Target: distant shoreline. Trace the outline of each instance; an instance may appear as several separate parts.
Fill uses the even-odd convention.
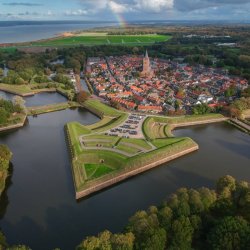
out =
[[[119,26],[119,22],[115,21],[84,21],[76,20],[72,21],[66,20],[58,20],[54,21],[0,21],[0,46],[3,45],[12,44],[33,42],[46,39],[52,39],[57,37],[61,35],[66,32],[73,33],[78,31],[89,30],[114,26]],[[164,25],[173,26],[188,25],[186,26],[215,25],[250,25],[250,21],[235,21],[229,20],[227,21],[209,20],[156,20],[135,20],[127,22],[130,25],[141,25],[160,26]]]

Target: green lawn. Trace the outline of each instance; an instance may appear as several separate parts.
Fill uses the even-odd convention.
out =
[[[67,124],[68,135],[70,140],[71,148],[73,151],[72,153],[76,156],[80,154],[82,152],[82,148],[79,139],[79,137],[82,135],[90,134],[91,132],[92,131],[88,129],[84,126],[77,122],[72,122]]]
[[[17,47],[13,46],[15,47],[0,47],[0,51],[11,53],[15,53],[17,49]]]
[[[88,129],[94,130],[102,128],[104,126],[105,126],[113,120],[115,118],[109,117],[103,117],[103,119],[96,123],[88,126],[87,125]]]
[[[104,44],[109,45],[109,44],[118,45],[116,44],[125,45],[143,45],[152,44],[156,42],[163,42],[167,41],[172,38],[170,37],[172,36],[162,35],[153,34],[139,35],[105,35],[101,34],[91,35],[86,34],[86,35],[82,34],[84,35],[69,37],[57,38],[45,41],[33,42],[32,45],[37,46],[68,46],[85,44],[86,45],[100,45]]]
[[[153,145],[154,145],[158,148],[164,147],[170,145],[175,144],[173,143],[177,143],[185,139],[181,138],[165,138],[163,139],[156,139],[152,141]]]
[[[95,170],[94,174],[90,177],[94,179],[97,178],[98,178],[109,173],[113,171],[114,170],[109,167],[105,165],[101,164],[99,164],[98,166],[97,164],[96,172]]]
[[[159,138],[172,137],[173,137],[172,132],[171,134],[172,127],[174,124],[178,124],[183,123],[183,124],[191,122],[198,122],[207,121],[213,119],[224,118],[224,116],[220,114],[207,114],[203,115],[191,115],[176,117],[149,117],[144,121],[143,126],[143,131],[146,137],[150,140]]]
[[[79,107],[79,104],[75,102],[66,102],[62,103],[59,103],[47,105],[44,106],[30,107],[27,108],[28,112],[28,115],[37,115],[45,113],[58,111],[66,109],[75,107]]]
[[[146,140],[142,139],[138,139],[126,138],[122,138],[120,142],[121,143],[130,143],[136,145],[145,149],[146,150],[151,150],[152,148],[147,142]]]
[[[131,147],[129,147],[125,145],[121,144],[120,144],[115,148],[129,154],[137,154],[139,150],[140,149],[138,149],[134,147],[129,146]]]
[[[162,124],[161,122],[156,120],[156,118],[152,117],[146,119],[143,125],[143,128],[145,136],[150,139],[165,138],[166,136],[165,132],[165,128],[166,124]]]
[[[18,94],[23,95],[32,93],[33,91],[30,87],[29,85],[16,85],[6,84],[0,83],[0,90],[7,91],[5,92],[10,92],[14,94]]]
[[[85,107],[91,111],[102,117],[103,116],[117,117],[121,115],[123,113],[113,108],[102,103],[98,100],[92,99],[90,99],[84,102],[84,107]]]
[[[109,173],[113,171],[114,170],[109,167],[103,164],[84,164],[84,166],[87,176],[88,179],[94,179]]]

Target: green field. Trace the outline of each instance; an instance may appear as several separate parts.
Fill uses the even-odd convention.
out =
[[[28,115],[38,115],[46,113],[58,111],[70,108],[76,108],[81,106],[78,103],[74,102],[65,102],[61,103],[57,103],[43,106],[27,107]]]
[[[173,137],[172,133],[171,132],[174,126],[179,124],[183,124],[193,122],[198,122],[207,121],[215,119],[224,118],[224,116],[220,114],[207,114],[203,115],[189,115],[178,117],[171,118],[169,117],[150,117],[145,120],[143,126],[143,131],[146,138],[150,140],[159,139],[169,137]]]
[[[67,37],[57,38],[49,40],[41,41],[37,42],[33,42],[32,45],[37,46],[63,46],[86,45],[139,45],[143,45],[152,44],[158,42],[163,42],[168,41],[171,37],[172,36],[154,34],[140,35],[111,35],[101,34],[91,35],[88,34],[84,35],[79,36]]]

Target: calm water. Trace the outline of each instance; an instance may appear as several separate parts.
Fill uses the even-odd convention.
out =
[[[41,93],[34,96],[25,97],[25,105],[29,107],[35,106],[39,106],[44,105],[58,103],[67,101],[67,98],[57,93]],[[0,99],[2,96],[2,98],[11,100],[15,95],[3,92],[4,91],[0,91]]]
[[[90,29],[91,28],[117,25],[117,23],[93,22],[75,22],[60,21],[56,22],[0,22],[0,43],[8,43],[25,42],[32,41],[54,37],[61,33],[69,31],[74,31]]]
[[[84,79],[81,79],[80,81],[81,83],[82,88],[83,86],[83,90],[89,92],[88,86],[87,85]]]
[[[196,187],[206,186],[213,187],[216,179],[220,176],[230,174],[240,179],[250,181],[250,137],[243,133],[224,123],[206,126],[201,126],[175,131],[176,136],[192,136],[200,145],[199,151],[135,177],[78,202],[74,198],[74,191],[68,153],[64,137],[64,124],[70,121],[78,121],[84,124],[94,123],[99,119],[85,110],[66,110],[58,112],[42,115],[36,118],[30,117],[29,122],[24,128],[7,134],[0,135],[0,142],[8,145],[14,153],[13,164],[13,172],[10,185],[7,190],[7,195],[2,202],[0,226],[7,236],[10,243],[24,243],[35,249],[47,250],[59,247],[63,250],[73,249],[85,236],[93,234],[105,229],[117,232],[122,230],[128,219],[137,209],[146,209],[149,205],[158,204],[171,193],[181,186]]]

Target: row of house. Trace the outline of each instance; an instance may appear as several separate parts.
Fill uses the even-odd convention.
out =
[[[214,107],[227,104],[232,98],[236,98],[236,94],[230,99],[225,97],[225,91],[230,88],[234,88],[236,93],[248,87],[248,81],[239,77],[231,76],[225,70],[200,66],[192,66],[174,61],[164,60],[156,58],[150,61],[150,59],[142,56],[129,56],[98,58],[89,58],[87,64],[87,71],[90,82],[95,90],[97,95],[109,100],[115,100],[126,108],[131,109],[137,109],[144,112],[149,112],[160,113],[164,111],[175,110],[176,108],[188,111],[194,105],[205,103]],[[147,70],[150,71],[147,75]]]

